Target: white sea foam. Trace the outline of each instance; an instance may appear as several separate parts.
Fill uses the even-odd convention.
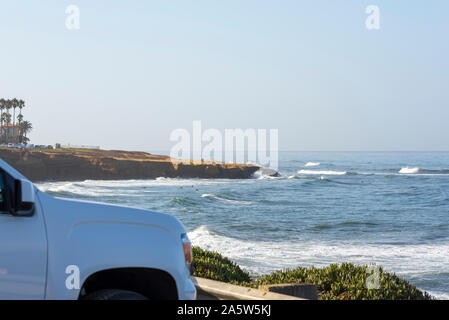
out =
[[[299,266],[326,266],[333,263],[351,262],[357,264],[369,264],[374,263],[383,266],[386,271],[393,272],[406,278],[410,277],[423,276],[427,274],[436,274],[449,271],[449,243],[409,245],[378,245],[362,244],[358,242],[338,242],[338,244],[331,244],[327,242],[313,241],[305,239],[297,239],[297,241],[250,241],[231,238],[218,234],[205,226],[201,226],[188,234],[194,245],[204,249],[216,251],[230,258],[246,269],[261,274],[269,273],[280,269],[295,268]],[[437,298],[444,298],[443,293],[432,292]]]
[[[261,170],[257,171],[252,174],[252,178],[259,179],[266,177],[266,176],[261,173],[260,171]]]
[[[401,174],[415,174],[419,173],[420,169],[420,168],[417,167],[413,168],[407,167],[403,167],[405,168],[400,168],[402,169],[398,172]]]
[[[266,175],[263,175],[256,178],[259,180],[280,180],[285,179],[285,177],[279,176],[278,177]]]
[[[288,179],[303,179],[303,180],[307,179],[307,177],[304,173],[304,175],[299,174],[301,175],[292,175],[288,176]],[[320,180],[327,180],[327,179],[324,175],[320,176]]]
[[[309,162],[305,164],[305,167],[313,167],[320,166],[320,163],[318,162]]]
[[[253,203],[249,201],[247,201],[235,200],[223,198],[215,195],[213,194],[202,194],[201,197],[219,201],[221,202],[234,204],[243,205],[249,205]]]
[[[228,184],[233,182],[228,179],[189,179],[167,178],[160,177],[155,179],[147,180],[88,180],[77,182],[51,182],[37,183],[36,185],[41,191],[60,192],[71,192],[78,193],[77,191],[84,192],[86,189],[100,191],[102,188],[111,191],[113,188],[115,193],[118,190],[131,188],[133,189],[160,186],[179,186],[181,187],[186,186],[205,185]]]
[[[37,186],[40,190],[44,192],[48,192],[66,194],[70,194],[82,196],[92,197],[117,196],[133,196],[125,192],[120,192],[116,189],[112,190],[104,187],[100,185],[96,186],[93,185],[87,186],[87,184],[83,182],[54,182],[52,183],[45,183],[37,184]]]
[[[299,169],[298,174],[307,175],[344,175],[348,173],[344,171],[335,171],[317,170],[300,170]]]
[[[270,168],[260,167],[260,169],[254,173],[253,173],[252,177],[257,179],[276,178],[279,176],[278,172],[275,170]]]

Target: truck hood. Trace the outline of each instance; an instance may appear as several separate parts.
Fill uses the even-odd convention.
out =
[[[40,191],[36,191],[42,206],[46,220],[51,219],[55,222],[56,219],[63,225],[74,227],[84,224],[94,223],[117,224],[127,224],[147,226],[151,226],[164,229],[166,231],[176,236],[186,232],[184,227],[178,219],[171,215],[128,207],[77,200],[54,197]]]

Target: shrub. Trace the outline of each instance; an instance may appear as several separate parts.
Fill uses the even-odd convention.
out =
[[[325,300],[428,300],[432,298],[428,293],[420,291],[414,286],[393,274],[385,272],[379,267],[378,272],[369,269],[368,266],[358,266],[348,263],[344,263],[340,265],[335,264],[322,268],[304,268],[300,267],[294,270],[280,271],[261,277],[248,285],[255,287],[264,284],[297,283],[307,283],[316,284],[320,299]],[[377,273],[379,289],[368,289],[367,284],[368,277],[374,276],[373,272]]]
[[[197,247],[193,247],[193,260],[194,276],[225,282],[236,284],[238,284],[251,281],[249,274],[241,269],[240,267],[226,257],[224,257],[218,253],[203,250]]]
[[[230,260],[215,252],[206,251],[199,248],[194,248],[193,253],[195,276],[256,288],[262,285],[289,283],[308,283],[317,285],[319,299],[326,300],[427,300],[434,299],[427,293],[421,291],[406,281],[393,274],[385,272],[379,266],[377,279],[380,289],[368,289],[366,284],[373,272],[366,266],[358,266],[349,263],[335,264],[322,268],[306,268],[300,267],[294,270],[278,271],[271,274],[262,276],[252,282],[248,272],[244,271],[237,265]]]

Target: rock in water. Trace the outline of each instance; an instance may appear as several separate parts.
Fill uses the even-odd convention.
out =
[[[262,176],[279,177],[280,175],[276,170],[269,168],[261,167],[255,174]]]

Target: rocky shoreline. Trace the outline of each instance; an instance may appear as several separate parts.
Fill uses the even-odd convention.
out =
[[[215,162],[187,161],[173,160],[169,156],[154,155],[143,152],[118,151],[79,149],[23,149],[0,148],[0,158],[10,164],[33,182],[48,181],[73,181],[96,180],[119,180],[142,179],[154,179],[159,177],[176,178],[212,178],[245,179],[249,178],[261,168],[254,165],[230,164]]]

